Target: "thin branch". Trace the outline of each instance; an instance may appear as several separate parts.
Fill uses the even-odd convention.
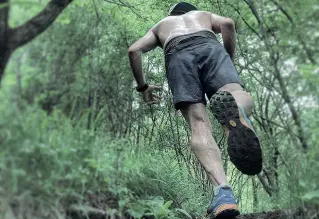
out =
[[[272,197],[272,190],[271,188],[265,180],[261,175],[262,174],[258,174],[257,176],[263,187],[269,196]]]
[[[279,3],[274,0],[269,0],[274,3],[277,7],[287,18],[291,24],[294,24],[294,22],[292,18],[288,13],[287,11],[283,9],[281,5],[279,5]]]
[[[95,0],[92,0],[94,7],[96,15],[98,19],[102,24],[106,25],[106,22],[105,24],[103,20],[102,20],[98,11],[98,9],[96,5]]]
[[[244,0],[244,2],[248,5],[256,19],[258,23],[259,24],[263,23],[261,21],[261,19],[256,9],[252,0]]]
[[[115,4],[122,7],[133,8],[133,6],[126,3],[122,1],[117,2],[112,0],[103,0],[106,2],[110,3]]]
[[[148,18],[147,18],[143,16],[138,13],[137,14],[137,10],[134,5],[132,5],[122,1],[123,0],[118,0],[118,2],[117,2],[113,0],[103,0],[106,2],[117,5],[120,7],[124,7],[128,8],[139,18],[143,19],[144,21],[148,21]],[[151,20],[155,22],[153,19]]]
[[[253,1],[251,0],[243,0],[249,7],[251,11],[255,17],[259,25],[261,33],[261,37],[263,38],[265,34],[264,25],[265,25],[262,21],[256,8]]]
[[[262,40],[263,38],[250,24],[246,21],[240,12],[240,10],[233,5],[227,2],[226,3],[226,4],[233,8],[244,22],[247,26],[252,31],[258,36],[258,38]]]
[[[306,44],[303,40],[299,32],[297,32],[297,37],[299,41],[300,41],[303,48],[309,60],[312,64],[316,64],[316,60],[313,58],[312,53],[309,49]],[[295,24],[292,18],[288,13],[279,3],[274,0],[269,0],[274,3],[277,7],[286,17],[290,23],[294,26],[295,26]]]

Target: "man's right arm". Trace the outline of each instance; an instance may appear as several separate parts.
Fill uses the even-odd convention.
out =
[[[146,34],[146,35],[131,45],[128,51],[129,58],[132,71],[137,83],[138,87],[143,87],[146,83],[144,79],[144,75],[142,69],[142,56],[141,58],[142,53],[148,52],[158,46],[159,44],[157,37],[154,33],[152,29]]]
[[[212,14],[211,18],[212,26],[212,30],[216,33],[220,33],[222,34],[223,42],[225,49],[230,56],[233,62],[234,60],[235,54],[236,40],[236,36],[235,25],[234,21],[230,18],[223,17],[215,14]]]

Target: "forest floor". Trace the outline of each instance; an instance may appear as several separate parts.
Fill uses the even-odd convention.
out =
[[[319,219],[319,208],[315,207],[310,210],[305,211],[301,209],[289,210],[280,210],[269,212],[253,213],[247,214],[243,214],[234,218],[228,218],[231,219]],[[74,206],[72,210],[70,215],[72,219],[82,219],[86,218],[93,219],[134,219],[129,216],[125,217],[121,217],[117,216],[115,212],[112,212],[112,216],[105,211],[89,207],[87,208],[78,208]],[[146,217],[143,219],[152,219],[156,217]]]

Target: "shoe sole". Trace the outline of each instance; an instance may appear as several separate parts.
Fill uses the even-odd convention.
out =
[[[231,161],[236,167],[240,171],[244,174],[251,175],[255,175],[261,172],[262,166],[262,154],[259,140],[254,131],[250,128],[246,126],[240,121],[239,110],[234,98],[229,92],[225,91],[219,91],[211,97],[211,105],[213,114],[220,124],[224,125],[228,128],[229,132],[228,141],[228,146],[227,150]]]
[[[215,217],[213,218],[216,219],[235,219],[236,217],[236,216],[240,215],[239,211],[235,209],[227,209],[229,210],[225,210],[219,214]]]
[[[230,219],[234,218],[239,215],[240,215],[240,213],[236,204],[225,204],[216,209],[216,212],[209,215],[208,214],[209,218],[214,219],[222,219],[226,218]]]

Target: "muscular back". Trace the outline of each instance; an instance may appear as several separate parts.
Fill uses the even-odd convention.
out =
[[[153,33],[157,36],[162,46],[165,47],[166,43],[171,39],[177,36],[196,32],[204,30],[213,31],[212,18],[212,13],[203,11],[192,11],[183,15],[175,16],[168,16],[162,20],[152,28]]]
[[[221,33],[222,35],[224,46],[226,50],[230,55],[233,60],[235,49],[235,45],[236,41],[235,34],[235,26],[233,20],[229,18],[224,17],[214,14],[210,12],[202,11],[191,11],[185,14],[176,16],[169,16],[163,19],[149,30],[147,34],[131,45],[128,51],[132,60],[137,57],[142,53],[148,52],[158,46],[165,47],[168,41],[174,37],[197,32],[205,30],[210,31],[214,33]]]

